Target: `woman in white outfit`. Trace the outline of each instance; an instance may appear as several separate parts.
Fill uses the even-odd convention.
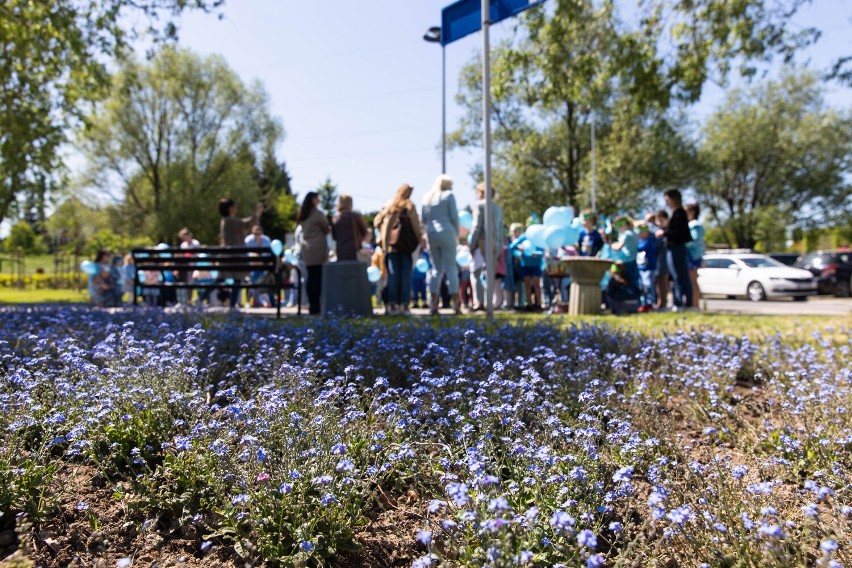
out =
[[[446,274],[449,295],[451,296],[455,312],[460,314],[458,269],[456,262],[456,250],[459,232],[459,217],[455,198],[452,192],[452,178],[442,174],[437,177],[430,190],[424,197],[422,207],[422,225],[425,230],[431,256],[432,267],[430,273],[430,289],[431,295],[430,314],[438,314],[439,292],[443,274]]]

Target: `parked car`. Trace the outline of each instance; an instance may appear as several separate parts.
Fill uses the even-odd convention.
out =
[[[764,300],[770,297],[792,296],[795,300],[802,301],[817,293],[817,280],[809,271],[786,266],[766,255],[754,253],[742,253],[740,254],[708,254],[704,256],[703,267],[698,270],[698,283],[702,294],[716,294],[730,297],[745,296],[754,301]]]
[[[793,266],[808,270],[817,278],[819,294],[833,294],[840,297],[849,297],[852,286],[852,252],[845,250],[843,251],[819,251],[807,253],[799,258]]]
[[[771,252],[766,255],[778,261],[787,266],[793,266],[799,257],[799,253],[788,253],[786,252],[776,253]]]

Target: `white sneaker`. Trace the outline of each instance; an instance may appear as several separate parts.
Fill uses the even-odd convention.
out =
[[[398,313],[398,309],[397,305],[393,304],[387,304],[385,310],[385,315],[395,315]]]

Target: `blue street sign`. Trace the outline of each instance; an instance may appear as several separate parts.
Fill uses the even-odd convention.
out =
[[[482,4],[481,0],[458,0],[442,10],[441,42],[443,46],[462,38],[481,29],[481,19]],[[490,0],[490,19],[492,24],[516,15],[531,7],[541,4],[545,0]]]

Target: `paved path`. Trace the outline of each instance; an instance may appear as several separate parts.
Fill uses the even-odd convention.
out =
[[[827,296],[817,296],[809,297],[807,301],[797,302],[790,299],[783,299],[754,302],[747,300],[737,300],[702,298],[702,309],[706,302],[706,310],[710,312],[723,313],[789,315],[852,315],[852,298],[838,298]]]

